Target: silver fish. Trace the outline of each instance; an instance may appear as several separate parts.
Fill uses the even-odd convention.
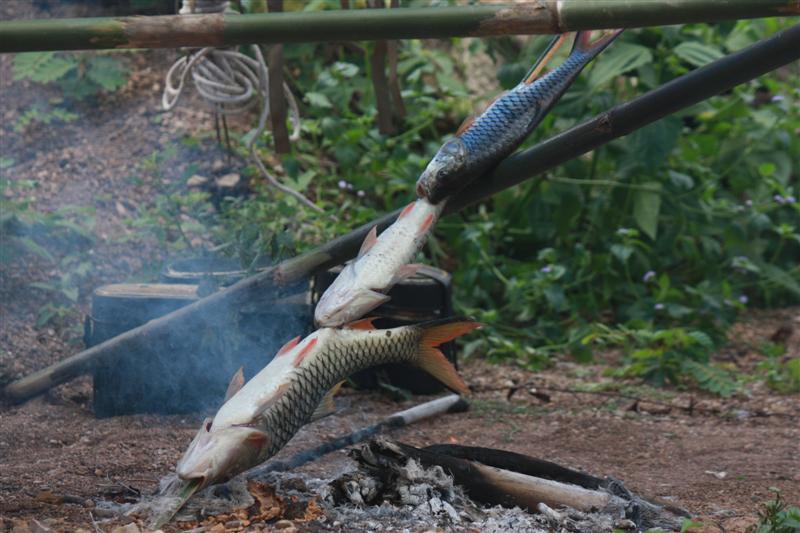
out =
[[[385,363],[406,363],[422,368],[456,392],[466,394],[469,390],[452,365],[436,347],[479,326],[475,321],[447,320],[382,330],[373,329],[369,318],[342,329],[324,328],[316,331],[300,341],[298,337],[287,343],[267,366],[230,397],[219,410],[213,419],[206,419],[177,466],[178,476],[197,490],[208,485],[224,481],[264,461],[279,451],[303,425],[317,416],[333,411],[332,388],[354,372]]]
[[[385,293],[399,281],[413,275],[421,265],[408,263],[421,247],[443,208],[444,204],[434,205],[422,198],[406,206],[393,224],[378,236],[374,227],[367,236],[356,259],[348,263],[322,296],[315,309],[315,323],[320,327],[338,327],[365,316],[368,312],[390,299]]]

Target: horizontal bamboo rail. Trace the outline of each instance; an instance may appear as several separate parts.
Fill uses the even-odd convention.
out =
[[[531,0],[507,5],[499,4],[453,7],[382,9],[359,9],[285,13],[182,15],[140,17],[22,20],[0,21],[0,53],[35,51],[132,48],[164,48],[308,42],[369,40],[560,33],[585,29],[626,28],[696,22],[709,22],[777,16],[800,15],[800,0]]]
[[[535,176],[679,110],[684,109],[787,64],[800,59],[800,23],[748,48],[704,66],[528,149],[507,158],[490,174],[477,180],[448,202],[446,212],[452,213]],[[393,222],[399,214],[399,209],[327,243],[175,311],[33,373],[8,385],[3,392],[9,400],[23,401],[90,370],[100,361],[110,361],[124,353],[148,344],[148,339],[165,335],[174,330],[202,331],[206,327],[225,323],[230,315],[249,301],[268,306],[278,289],[354,257],[369,230],[375,225],[381,231]]]

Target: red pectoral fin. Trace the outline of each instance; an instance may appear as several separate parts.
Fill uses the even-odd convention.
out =
[[[296,336],[296,337],[292,339],[283,345],[277,353],[275,357],[278,357],[287,353],[292,349],[298,344],[300,340],[300,336]]]
[[[413,210],[416,203],[417,202],[412,202],[406,206],[401,212],[398,217],[398,219],[401,219],[408,215]]]
[[[423,235],[428,232],[432,225],[434,221],[435,216],[431,212],[425,219],[422,223],[418,231],[418,235]]]

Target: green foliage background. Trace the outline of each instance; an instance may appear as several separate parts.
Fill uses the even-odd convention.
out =
[[[626,360],[618,375],[644,377],[656,383],[693,384],[724,395],[737,391],[738,378],[710,364],[710,353],[724,341],[727,326],[746,306],[773,307],[800,303],[800,66],[794,64],[660,121],[439,223],[424,255],[454,275],[457,310],[487,324],[481,336],[466,347],[467,352],[538,368],[566,355],[589,362],[596,347],[622,346]],[[186,250],[185,219],[246,267],[265,255],[277,260],[303,251],[414,199],[414,183],[430,157],[466,116],[485,105],[495,93],[475,94],[473,81],[492,76],[503,89],[518,83],[545,45],[547,38],[502,38],[481,40],[403,41],[399,48],[398,75],[408,115],[392,137],[378,133],[369,58],[374,44],[287,44],[285,78],[302,101],[302,136],[289,155],[276,159],[268,131],[257,143],[283,182],[313,199],[325,211],[320,215],[262,184],[254,168],[247,168],[255,190],[249,197],[224,198],[218,211],[208,209],[208,197],[179,188],[163,192],[148,213],[141,213],[134,225],[153,229],[172,252]],[[629,30],[589,67],[526,143],[527,146],[799,21],[789,18]],[[17,58],[18,75],[41,81],[60,80],[69,85],[70,76],[82,73],[101,87],[113,89],[77,63],[52,54]],[[800,366],[772,360],[766,371],[781,393],[800,389]],[[155,154],[147,171],[155,172],[176,154]],[[494,64],[487,70],[472,58],[489,56]],[[313,2],[304,9],[329,8],[326,2]],[[112,72],[116,87],[124,77]]]
[[[641,130],[466,211],[442,220],[428,248],[430,258],[454,274],[458,310],[489,325],[466,350],[537,368],[566,353],[587,362],[596,346],[623,346],[627,361],[620,374],[646,377],[654,382],[693,383],[724,395],[737,390],[737,382],[727,371],[709,366],[709,353],[723,342],[726,328],[744,307],[789,305],[800,302],[800,255],[798,170],[800,166],[800,68],[792,65]],[[297,93],[304,95],[303,139],[282,162],[285,182],[314,198],[327,212],[321,216],[300,208],[292,198],[274,197],[265,189],[249,200],[230,200],[219,238],[234,239],[246,264],[258,248],[280,255],[294,254],[411,200],[415,180],[439,145],[478,104],[483,105],[494,94],[470,94],[466,81],[476,74],[467,56],[488,53],[496,63],[496,78],[505,89],[519,82],[547,39],[492,39],[443,43],[404,42],[398,68],[409,116],[397,136],[380,136],[375,126],[375,109],[367,57],[350,49],[323,45],[287,45],[287,74]],[[587,69],[529,141],[529,145],[792,24],[792,19],[632,30],[627,33]],[[264,139],[264,154],[269,153],[269,138]]]

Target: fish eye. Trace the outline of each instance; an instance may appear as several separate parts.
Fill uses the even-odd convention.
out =
[[[209,433],[213,423],[213,420],[211,420],[206,422],[205,427],[206,431]]]

